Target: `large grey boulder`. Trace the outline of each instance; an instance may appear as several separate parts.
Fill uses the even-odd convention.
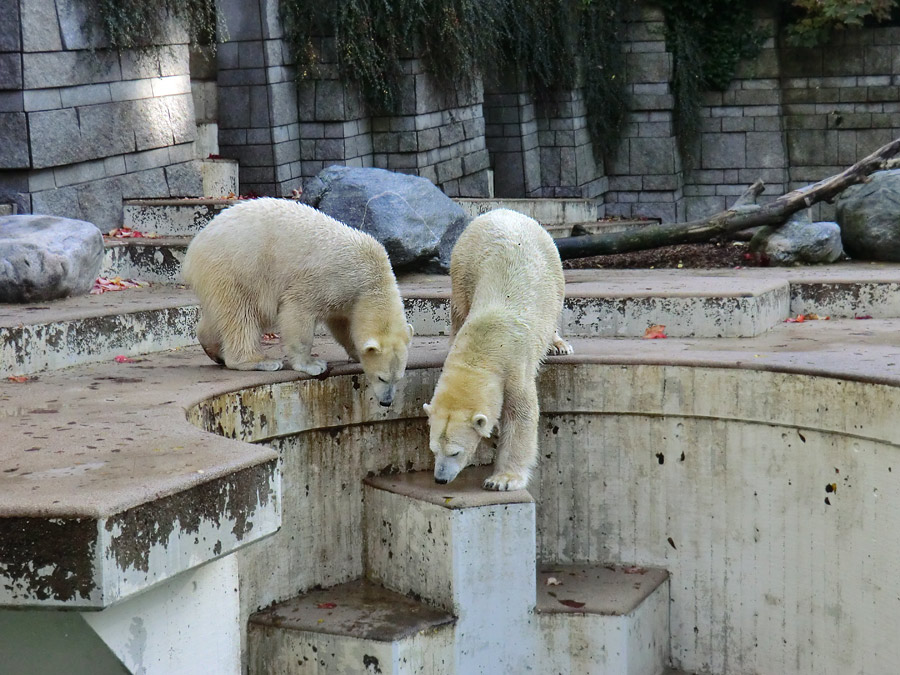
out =
[[[468,217],[462,209],[427,179],[380,169],[332,166],[323,170],[304,187],[303,201],[347,225],[368,233],[384,245],[394,268],[424,268],[435,265],[443,270],[449,269],[449,252],[456,239],[468,221]]]
[[[758,251],[764,254],[772,264],[785,266],[792,265],[832,263],[839,259],[843,252],[840,228],[837,223],[824,221],[812,223],[808,208],[796,213],[784,226],[776,227],[765,226],[759,229],[751,241],[751,250]]]
[[[0,217],[0,302],[38,302],[89,293],[101,267],[104,251],[102,233],[96,225],[84,221],[44,215],[17,215]]]
[[[844,249],[850,257],[863,260],[900,261],[900,169],[872,173],[868,182],[852,186],[843,191],[836,204],[836,220],[840,226]]]

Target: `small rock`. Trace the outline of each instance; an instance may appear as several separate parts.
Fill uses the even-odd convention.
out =
[[[394,268],[413,269],[436,265],[444,271],[449,270],[449,251],[469,220],[463,209],[425,178],[378,169],[331,166],[322,171],[304,187],[302,198],[304,202],[348,225],[368,233],[384,245]]]
[[[778,227],[765,226],[759,229],[751,241],[750,250],[762,252],[769,260],[771,264],[784,266],[791,265],[833,263],[842,255],[841,230],[836,222],[811,222],[808,208],[796,213],[785,225]]]
[[[0,217],[0,302],[39,302],[89,293],[101,267],[104,251],[102,233],[96,225],[84,221],[45,215],[17,215]]]

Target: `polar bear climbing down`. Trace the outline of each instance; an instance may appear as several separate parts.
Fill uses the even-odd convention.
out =
[[[407,324],[399,291],[385,249],[373,237],[347,226],[310,207],[289,200],[265,198],[238,203],[219,214],[191,241],[183,266],[183,277],[201,300],[198,340],[211,359],[237,370],[281,370],[282,360],[267,360],[260,349],[263,332],[279,331],[292,369],[315,376],[325,372],[327,363],[311,355],[315,325],[321,320],[352,360],[359,360],[381,405],[391,405],[397,381],[404,375],[412,327]]]
[[[500,208],[475,218],[459,237],[451,257],[451,336],[452,344],[430,404],[423,405],[430,425],[430,448],[435,456],[435,482],[449,483],[468,464],[481,439],[488,438],[499,422],[499,444],[492,474],[484,482],[485,489],[512,490],[525,488],[537,460],[538,402],[536,384],[537,369],[545,354],[572,354],[572,347],[558,335],[557,327],[564,297],[564,279],[559,255],[550,235],[534,220],[514,211]]]

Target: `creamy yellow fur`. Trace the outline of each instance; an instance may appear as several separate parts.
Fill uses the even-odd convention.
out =
[[[278,370],[283,362],[265,359],[261,351],[261,334],[271,331],[279,332],[292,368],[315,376],[325,371],[326,363],[310,356],[316,322],[323,322],[352,359],[360,360],[382,403],[389,405],[396,381],[404,374],[411,328],[407,325],[399,292],[385,249],[373,237],[345,225],[308,206],[287,200],[266,198],[242,202],[222,212],[194,238],[186,254],[182,275],[200,299],[201,313],[197,337],[209,356],[232,369]]]
[[[534,220],[511,210],[498,209],[474,219],[459,238],[451,258],[451,347],[430,405],[426,404],[430,427],[430,443],[436,459],[435,478],[440,482],[450,481],[468,463],[481,438],[486,438],[499,423],[500,435],[494,474],[485,481],[485,488],[503,490],[525,488],[537,459],[538,404],[536,386],[537,368],[549,348],[553,353],[571,353],[571,348],[556,332],[564,295],[564,279],[559,255],[550,235]]]

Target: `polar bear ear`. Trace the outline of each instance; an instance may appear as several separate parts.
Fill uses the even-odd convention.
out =
[[[369,338],[364,344],[362,348],[362,352],[370,355],[379,352],[381,348],[378,340],[374,338]]]
[[[472,421],[473,426],[478,433],[483,437],[488,438],[491,434],[491,429],[489,425],[489,421],[486,415],[479,413],[473,416]]]
[[[415,333],[414,329],[411,323],[406,325],[407,333],[407,341],[413,337]]]
[[[428,403],[424,403],[423,405],[423,409],[426,414],[430,417],[432,415],[433,411],[433,407],[432,405]]]

